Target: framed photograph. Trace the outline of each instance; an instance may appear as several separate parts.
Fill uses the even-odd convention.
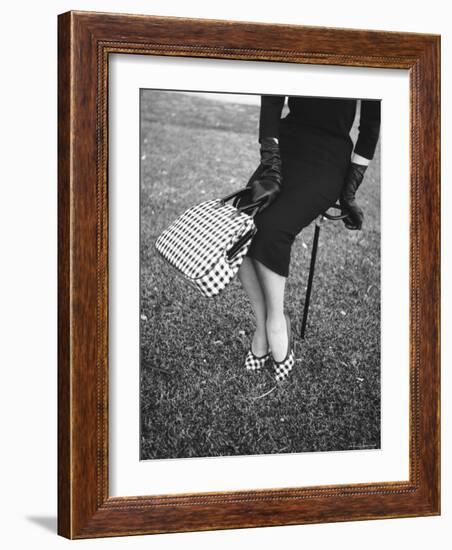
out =
[[[69,11],[59,16],[58,197],[59,219],[58,270],[58,532],[67,539],[436,515],[440,514],[440,232],[440,37],[436,35]]]

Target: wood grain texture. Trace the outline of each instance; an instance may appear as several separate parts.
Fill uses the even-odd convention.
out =
[[[69,274],[70,270],[70,193],[71,169],[70,162],[71,156],[70,143],[71,127],[70,116],[71,110],[70,53],[70,32],[58,32],[58,118],[59,122],[58,129],[58,532],[63,533],[71,533],[70,514],[64,512],[71,509],[71,457],[70,440],[71,436],[70,383],[71,362],[70,357],[70,303],[71,299]],[[59,19],[60,29],[64,27],[69,30],[70,14],[65,14]]]
[[[439,36],[420,34],[354,30],[82,12],[70,12],[59,16],[59,128],[58,139],[59,245],[58,454],[58,534],[73,538],[265,526],[439,514],[439,443],[439,266],[440,243],[439,144]],[[108,497],[108,102],[108,56],[112,53],[183,56],[409,69],[410,75],[411,134],[410,303],[410,481],[320,487],[138,497]]]

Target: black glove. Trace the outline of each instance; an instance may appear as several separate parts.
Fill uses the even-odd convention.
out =
[[[251,189],[249,199],[249,203],[254,202],[262,199],[263,201],[260,211],[269,206],[275,200],[281,189],[281,163],[279,145],[274,138],[262,138],[260,151],[261,161],[259,165],[247,183],[246,187]]]
[[[342,220],[347,228],[353,230],[360,230],[362,226],[364,215],[362,210],[356,202],[355,197],[356,192],[362,182],[367,166],[358,164],[351,162],[346,175],[340,198],[340,205],[349,214]]]

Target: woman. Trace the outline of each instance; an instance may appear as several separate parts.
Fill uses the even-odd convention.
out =
[[[295,363],[291,340],[290,320],[284,311],[284,290],[289,271],[291,247],[297,234],[338,200],[348,213],[344,221],[347,228],[353,230],[362,229],[363,213],[355,199],[355,194],[362,181],[367,166],[374,155],[380,131],[380,102],[375,100],[361,100],[359,134],[354,148],[349,134],[355,117],[357,100],[351,99],[288,97],[289,115],[280,119],[286,96],[261,96],[259,135],[261,162],[248,183],[251,190],[251,201],[262,199],[266,205],[255,218],[257,232],[239,271],[239,278],[250,300],[256,322],[256,328],[245,361],[245,367],[249,370],[261,369],[267,360],[272,360],[276,381],[285,380]]]

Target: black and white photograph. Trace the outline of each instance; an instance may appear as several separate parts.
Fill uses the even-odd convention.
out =
[[[140,89],[140,460],[381,449],[380,335],[380,99],[240,94]]]

